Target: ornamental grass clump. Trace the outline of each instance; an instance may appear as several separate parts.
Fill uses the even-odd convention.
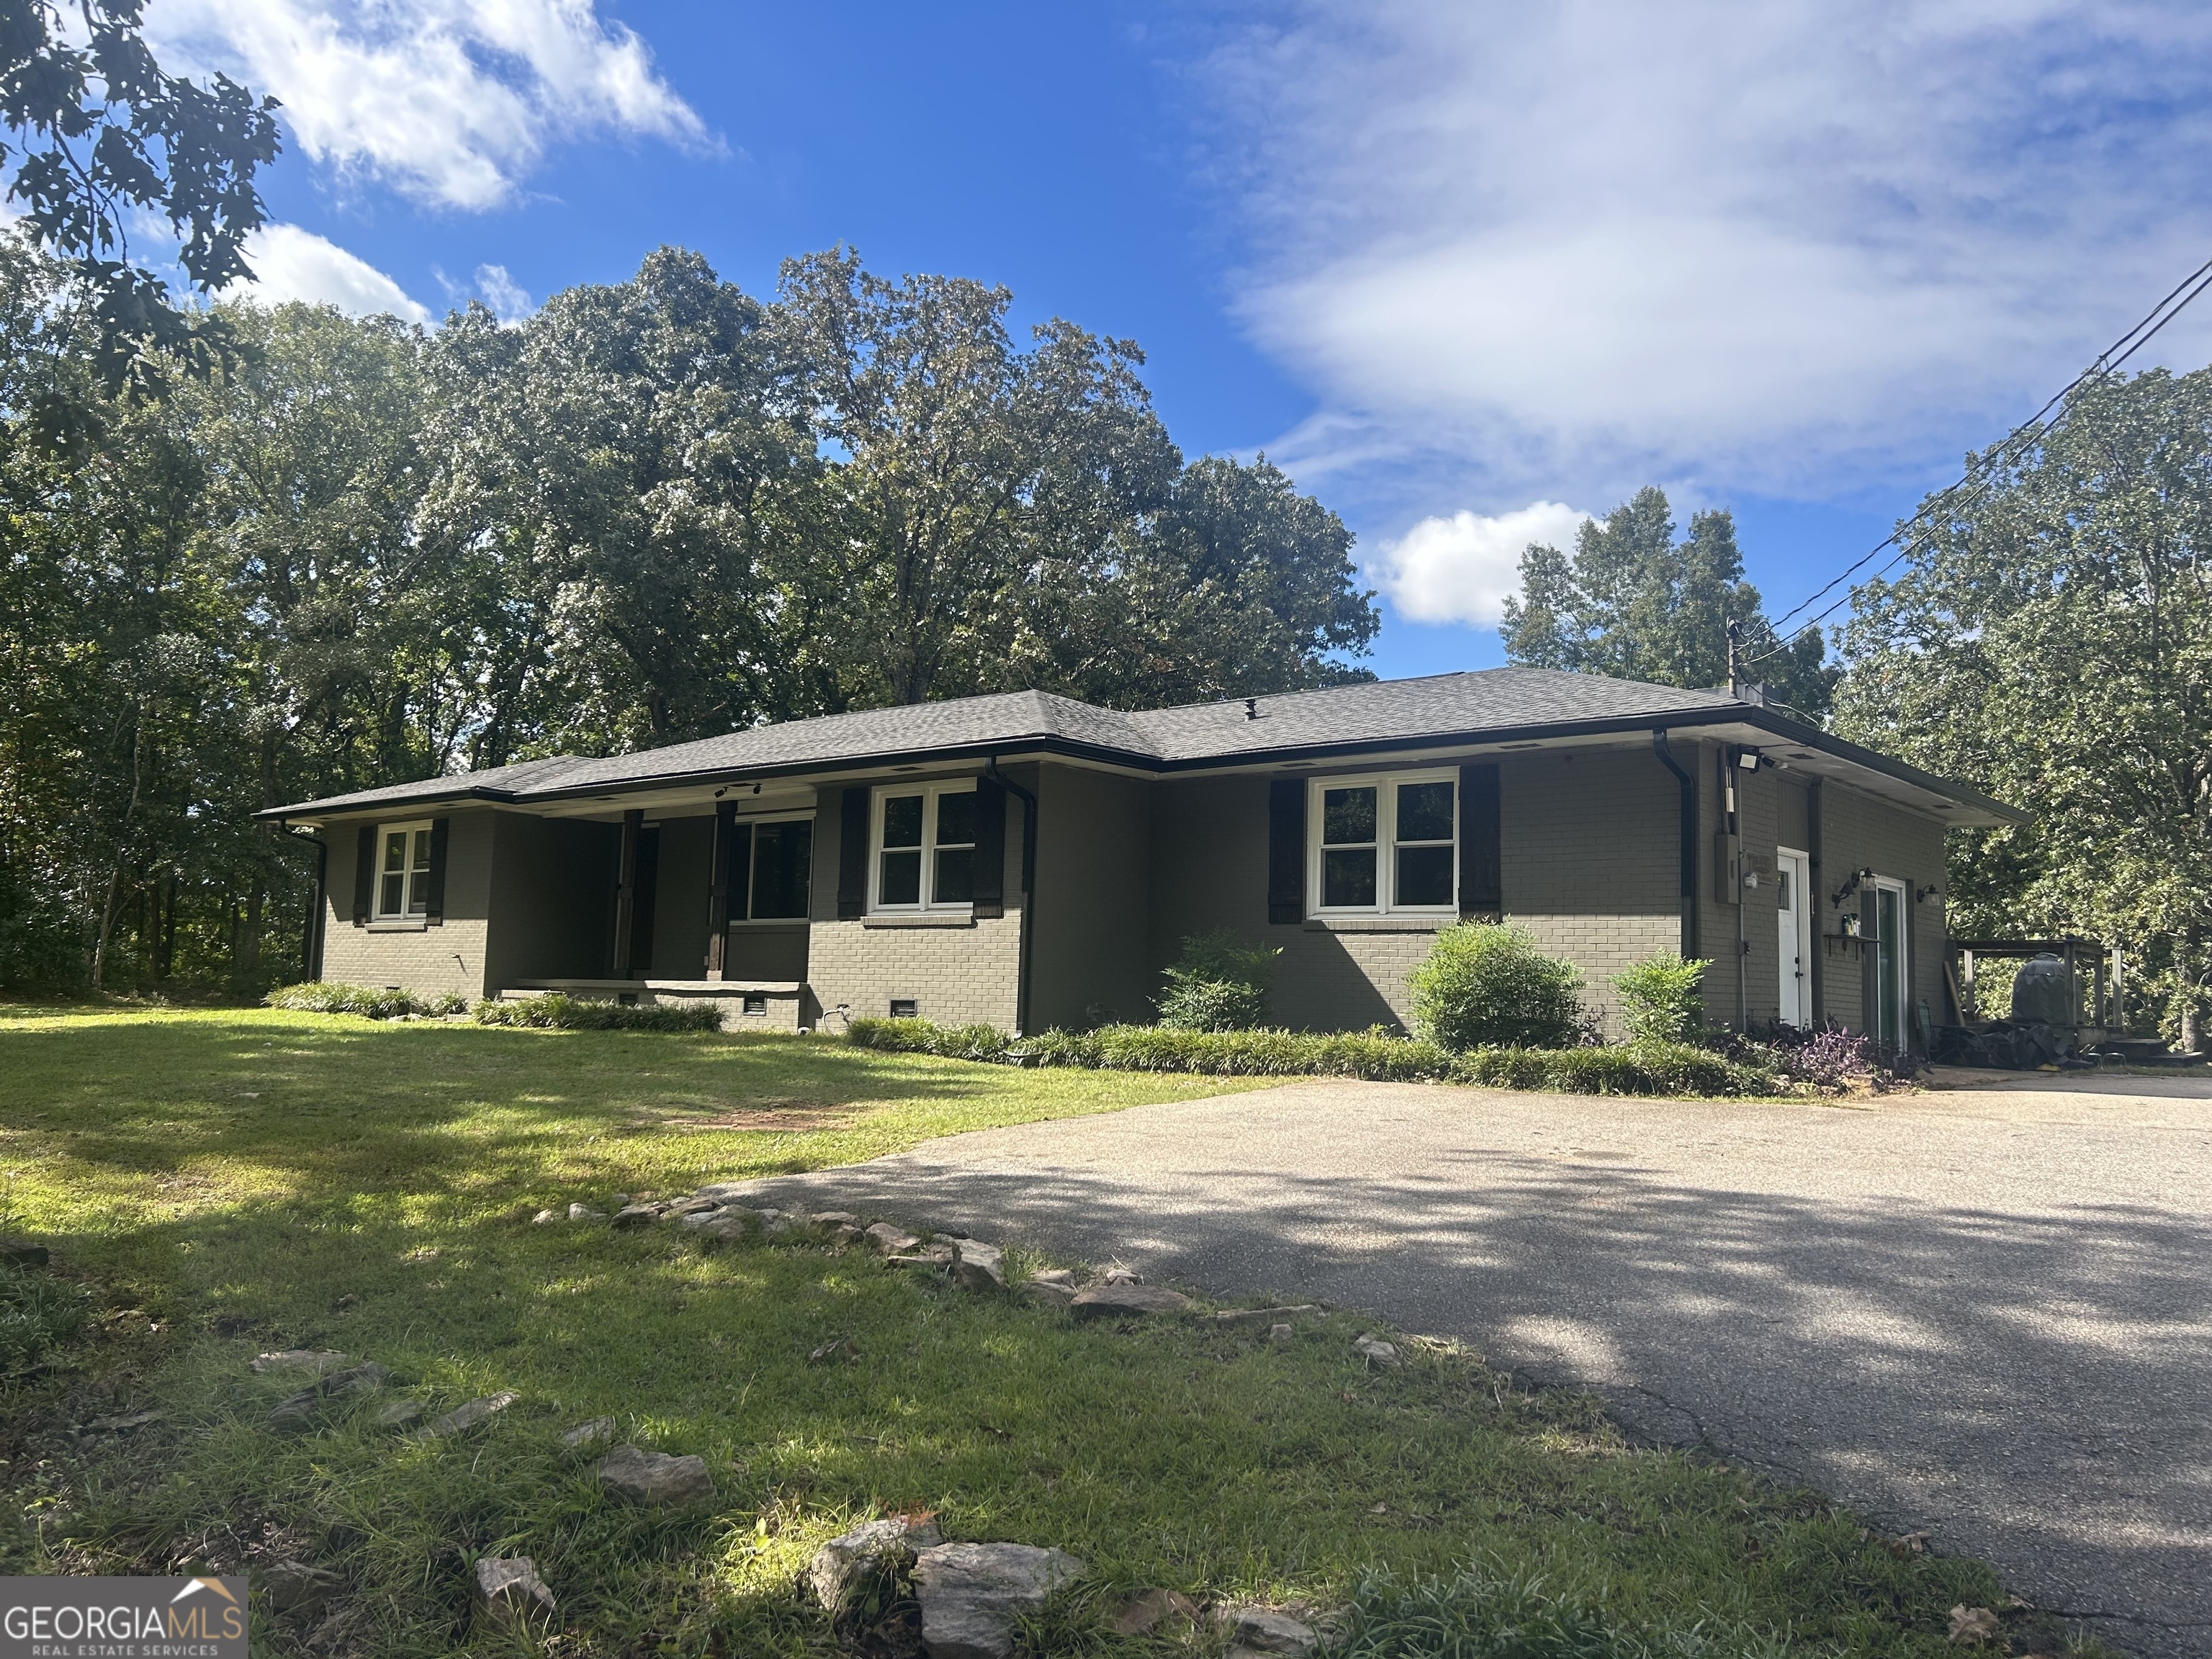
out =
[[[1525,929],[1508,924],[1460,922],[1439,931],[1428,956],[1409,975],[1413,1027],[1419,1036],[1455,1053],[1491,1046],[1560,1050],[1577,1042],[1586,1019],[1578,997],[1583,981],[1572,964],[1545,955]]]
[[[1620,998],[1624,1025],[1630,1041],[1683,1043],[1695,1041],[1705,1024],[1701,980],[1711,963],[1706,959],[1685,960],[1675,951],[1662,950],[1616,975],[1614,983]]]
[[[1249,1030],[1266,1024],[1273,969],[1280,948],[1248,946],[1231,930],[1224,928],[1183,938],[1179,961],[1164,971],[1167,987],[1158,1003],[1164,1027],[1205,1033]]]
[[[559,992],[508,1000],[486,1000],[477,1004],[474,1012],[477,1024],[494,1026],[580,1030],[632,1030],[665,1032],[714,1031],[721,1029],[721,1010],[711,1005],[630,1005],[570,997]]]
[[[466,998],[453,994],[428,999],[399,988],[375,988],[318,980],[279,988],[264,997],[265,1006],[295,1012],[353,1015],[375,1019],[390,1019],[410,1016],[455,1014],[467,1012]]]

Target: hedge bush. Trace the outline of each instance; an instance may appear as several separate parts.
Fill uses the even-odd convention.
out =
[[[478,1023],[491,1026],[588,1030],[629,1030],[671,1032],[720,1030],[722,1013],[717,1006],[696,1005],[665,1006],[632,1005],[574,998],[556,992],[509,1000],[487,1000],[477,1003],[473,1014]]]
[[[1616,975],[1614,982],[1621,1000],[1624,1025],[1630,1039],[1678,1043],[1692,1041],[1705,1026],[1702,979],[1712,963],[1705,959],[1684,960],[1676,951],[1661,951]]]
[[[1273,966],[1280,948],[1248,946],[1231,930],[1224,928],[1183,938],[1179,961],[1164,972],[1168,987],[1159,1003],[1163,1024],[1184,1030],[1212,1033],[1260,1027],[1266,1019]]]
[[[1765,1073],[1689,1045],[1642,1043],[1620,1047],[1552,1049],[1492,1048],[1456,1055],[1432,1043],[1382,1032],[1308,1033],[1272,1029],[1226,1032],[1199,1032],[1164,1026],[1115,1025],[1081,1033],[1054,1030],[1019,1042],[989,1026],[944,1026],[925,1020],[858,1017],[850,1021],[846,1037],[858,1047],[990,1062],[1231,1076],[1331,1076],[1382,1081],[1451,1081],[1504,1087],[1597,1094],[1721,1096],[1776,1091],[1777,1083]]]
[[[1510,924],[1457,922],[1439,931],[1425,960],[1408,975],[1414,1029],[1419,1036],[1455,1053],[1483,1047],[1564,1048],[1576,1041],[1586,1019],[1578,996],[1583,981],[1573,964],[1544,955],[1527,931]]]
[[[362,986],[319,980],[279,988],[265,996],[264,1004],[269,1007],[299,1012],[351,1014],[379,1020],[411,1015],[439,1015],[466,1012],[467,1000],[456,994],[429,1000],[403,990]]]

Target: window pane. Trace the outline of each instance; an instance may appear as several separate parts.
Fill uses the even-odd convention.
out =
[[[407,838],[404,831],[390,833],[386,838],[383,868],[386,871],[403,871],[405,867]]]
[[[397,915],[403,913],[404,908],[404,891],[405,877],[401,872],[384,874],[381,879],[381,892],[379,906],[380,914]]]
[[[976,795],[971,791],[957,793],[946,793],[938,797],[936,843],[940,847],[972,845],[975,839],[976,811]]]
[[[1398,906],[1444,908],[1453,904],[1453,849],[1449,846],[1402,848],[1397,850],[1397,873],[1395,902]]]
[[[1426,842],[1449,841],[1452,836],[1453,784],[1447,781],[1402,785],[1398,787],[1396,836],[1400,842]]]
[[[1376,841],[1377,791],[1372,787],[1323,791],[1323,843],[1328,845],[1367,843]],[[1371,887],[1372,868],[1370,861],[1370,878]]]
[[[1376,854],[1372,848],[1355,850],[1325,851],[1322,855],[1322,903],[1325,908],[1374,906],[1376,895]]]
[[[409,888],[410,895],[407,908],[410,914],[427,915],[428,881],[426,876],[419,872],[410,879]]]
[[[754,834],[755,862],[752,884],[751,915],[756,919],[800,919],[807,915],[810,878],[811,824],[804,821],[759,824]]]
[[[883,854],[878,902],[885,905],[915,905],[920,902],[921,855],[919,850],[887,852]]]
[[[430,864],[431,832],[425,829],[415,831],[413,836],[413,868],[418,872],[427,872]]]
[[[973,850],[966,848],[956,849],[940,849],[937,851],[932,898],[933,903],[953,903],[971,902],[973,896],[972,876]]]
[[[884,804],[884,846],[887,848],[918,848],[921,845],[923,796],[916,794],[887,798]]]

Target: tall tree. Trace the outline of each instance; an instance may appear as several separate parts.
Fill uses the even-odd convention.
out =
[[[567,289],[518,327],[504,328],[479,307],[450,322],[439,343],[440,410],[429,435],[437,473],[425,503],[424,528],[440,547],[477,568],[496,649],[490,667],[493,701],[471,758],[487,765],[539,747],[604,752],[709,735],[791,711],[793,667],[782,648],[793,609],[778,592],[771,554],[805,542],[816,463],[813,441],[758,304],[718,277],[698,254],[662,248],[628,283]],[[805,561],[786,557],[781,564],[807,576]]]
[[[1790,706],[1818,720],[1829,711],[1838,671],[1826,663],[1826,642],[1819,629],[1808,627],[1785,644],[1767,620],[1758,589],[1746,580],[1731,513],[1723,509],[1694,513],[1686,536],[1678,540],[1671,507],[1662,489],[1649,485],[1602,520],[1584,520],[1571,558],[1552,547],[1532,544],[1521,560],[1522,592],[1507,601],[1501,630],[1510,659],[1532,665],[1686,687],[1711,687],[1728,683],[1729,623],[1738,624],[1745,678],[1765,682]]]
[[[1205,457],[1183,467],[1161,500],[1147,501],[1098,541],[1038,561],[1022,610],[1023,635],[1008,672],[1031,684],[1110,706],[1134,708],[1371,680],[1372,672],[1344,660],[1364,653],[1380,625],[1370,595],[1357,586],[1351,533],[1340,520],[1261,457],[1249,466],[1231,458]]]
[[[2128,947],[2168,1031],[2201,1048],[2212,964],[2212,370],[2110,381],[2085,395],[2063,425],[2015,456],[1991,451],[1985,489],[1939,503],[1910,534],[1906,573],[1861,588],[1842,644],[1850,667],[1838,702],[1838,728],[2031,810],[2027,826],[1954,836],[1948,888],[1956,927],[1969,931],[2086,932]]]

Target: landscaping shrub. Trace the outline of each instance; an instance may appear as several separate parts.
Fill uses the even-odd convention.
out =
[[[572,998],[562,993],[549,993],[523,999],[481,1001],[475,1007],[475,1019],[480,1024],[495,1026],[588,1030],[630,1030],[669,1032],[720,1030],[722,1013],[714,1006],[647,1006]]]
[[[1456,1055],[1429,1042],[1392,1036],[1378,1029],[1352,1033],[1307,1033],[1267,1028],[1232,1032],[1200,1032],[1162,1026],[1115,1025],[1081,1033],[1053,1030],[1017,1042],[988,1026],[947,1027],[925,1020],[855,1018],[847,1039],[862,1047],[986,1061],[1127,1071],[1240,1076],[1331,1076],[1382,1081],[1455,1081],[1502,1087],[1599,1094],[1717,1096],[1774,1091],[1776,1082],[1764,1073],[1692,1045],[1654,1043],[1553,1049],[1492,1048]]]
[[[848,1021],[844,1036],[854,1045],[884,1051],[930,1054],[947,1058],[994,1061],[1003,1060],[1013,1042],[1004,1033],[988,1024],[945,1025],[921,1018],[853,1016]]]
[[[1439,931],[1429,954],[1409,977],[1414,1028],[1420,1036],[1449,1050],[1462,1051],[1485,1047],[1562,1048],[1576,1042],[1585,1019],[1578,998],[1582,978],[1572,964],[1546,956],[1525,930],[1508,924],[1461,922]]]
[[[1202,1033],[1252,1029],[1261,1024],[1267,1017],[1273,969],[1280,948],[1246,946],[1231,930],[1224,928],[1183,938],[1180,960],[1164,972],[1168,987],[1159,1003],[1163,1024]]]
[[[1701,988],[1704,975],[1712,963],[1705,959],[1684,960],[1677,952],[1662,950],[1615,975],[1614,984],[1621,998],[1625,1029],[1630,1040],[1678,1043],[1692,1041],[1705,1026],[1705,1012]]]
[[[1693,1045],[1644,1042],[1623,1045],[1547,1049],[1500,1048],[1472,1051],[1460,1058],[1459,1076],[1465,1081],[1492,1086],[1589,1094],[1723,1096],[1775,1091],[1775,1081],[1756,1067],[1735,1064],[1711,1051]]]
[[[1866,1079],[1878,1089],[1911,1079],[1918,1063],[1908,1054],[1902,1054],[1871,1036],[1852,1032],[1832,1021],[1810,1029],[1779,1025],[1764,1041],[1736,1040],[1742,1059],[1765,1066],[1784,1079],[1828,1089],[1841,1089],[1852,1079]]]
[[[0,1372],[14,1370],[76,1333],[88,1317],[88,1297],[80,1286],[70,1281],[8,1264],[0,1264]]]
[[[410,1015],[456,1014],[467,1012],[467,1000],[454,994],[428,1000],[405,991],[319,981],[281,987],[267,994],[264,1002],[269,1007],[299,1012],[351,1014],[375,1019],[387,1019]]]
[[[1744,1631],[1723,1631],[1705,1622],[1684,1629],[1633,1629],[1614,1620],[1597,1602],[1549,1593],[1540,1578],[1522,1575],[1501,1578],[1464,1567],[1451,1577],[1400,1582],[1389,1574],[1373,1574],[1360,1583],[1345,1614],[1342,1632],[1319,1649],[1315,1659],[1778,1659],[1788,1650],[1778,1641]]]

